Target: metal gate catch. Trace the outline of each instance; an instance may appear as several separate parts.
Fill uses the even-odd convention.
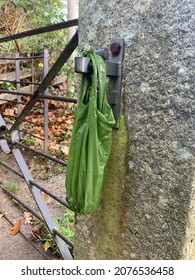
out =
[[[116,39],[111,40],[110,45],[110,51],[107,49],[102,49],[94,51],[99,55],[105,60],[106,70],[106,74],[108,78],[107,92],[107,96],[108,102],[112,108],[113,112],[116,122],[117,122],[120,114],[120,110],[122,82],[122,67],[124,55],[124,38]],[[92,74],[91,60],[87,57],[75,57],[75,72],[87,75],[87,76]],[[116,123],[115,127],[118,127],[119,123]]]

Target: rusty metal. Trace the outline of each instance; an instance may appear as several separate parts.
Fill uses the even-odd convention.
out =
[[[111,53],[115,55],[118,55],[119,54],[121,49],[121,44],[120,46],[119,42],[113,42],[112,44],[111,42],[110,49]]]

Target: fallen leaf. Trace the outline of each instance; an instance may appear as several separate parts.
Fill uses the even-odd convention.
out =
[[[14,113],[14,109],[10,109],[8,108],[6,109],[5,110],[5,114],[12,116],[14,116],[15,112]]]
[[[62,145],[61,150],[64,154],[66,156],[68,156],[69,152],[69,147],[67,146],[63,146]]]
[[[67,119],[69,120],[65,120],[65,121],[68,125],[72,124],[74,120],[72,119]]]
[[[6,203],[7,202],[7,198],[3,198],[2,203]]]
[[[51,188],[53,191],[56,190],[56,186],[54,185],[52,185]]]
[[[40,62],[38,65],[39,68],[43,68],[44,64],[43,66],[43,63]]]
[[[8,169],[3,169],[3,173],[6,174],[8,173]]]
[[[20,230],[22,223],[22,219],[18,219],[14,226],[11,228],[11,230],[10,234],[13,236],[15,236]]]
[[[27,212],[24,212],[24,224],[26,225],[30,225],[32,222],[32,218],[31,213]]]
[[[30,232],[34,239],[38,240],[41,239],[41,235],[37,232],[36,231],[32,231]]]
[[[42,196],[46,204],[49,205],[51,202],[50,198],[46,193],[42,193]]]
[[[46,241],[43,246],[45,251],[47,251],[51,246],[50,242]]]

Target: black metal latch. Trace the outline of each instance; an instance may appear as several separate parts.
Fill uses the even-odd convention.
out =
[[[107,96],[108,102],[112,108],[114,116],[116,120],[116,126],[114,127],[118,127],[118,121],[117,123],[120,113],[121,96],[122,82],[122,69],[124,54],[124,40],[125,39],[122,38],[118,39],[112,39],[110,43],[110,51],[107,49],[101,49],[96,51],[96,53],[102,57],[105,60],[107,76],[109,77],[108,81]],[[90,67],[90,59],[86,57],[75,57],[75,72],[89,75],[92,73]]]

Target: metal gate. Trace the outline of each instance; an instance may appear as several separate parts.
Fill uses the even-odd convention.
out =
[[[71,55],[78,46],[78,33],[77,31],[68,43],[56,61],[45,76],[41,83],[38,86],[34,93],[25,92],[21,92],[18,86],[16,91],[4,90],[0,90],[0,93],[7,93],[13,95],[17,95],[19,99],[22,96],[30,96],[30,99],[22,111],[20,112],[12,125],[7,125],[2,115],[0,115],[0,146],[2,151],[7,155],[12,154],[21,171],[19,172],[4,162],[0,161],[0,164],[7,168],[20,177],[24,178],[40,211],[41,216],[35,212],[14,195],[7,190],[3,189],[7,192],[24,207],[39,219],[45,223],[52,235],[61,254],[64,259],[69,260],[74,259],[67,246],[68,245],[74,247],[73,243],[60,233],[47,205],[42,196],[42,192],[47,194],[60,203],[69,209],[70,209],[69,205],[64,201],[52,193],[35,182],[27,165],[21,151],[21,147],[29,150],[39,155],[64,166],[66,166],[66,162],[51,155],[45,152],[35,150],[21,143],[18,130],[19,126],[25,119],[37,102],[42,99],[47,100],[56,100],[62,102],[71,102],[76,104],[77,100],[73,98],[68,98],[61,96],[53,96],[46,94],[44,94],[50,84]],[[0,43],[6,42],[34,35],[57,30],[64,28],[67,28],[78,25],[78,19],[68,21],[44,27],[31,30],[6,37],[0,39]],[[15,60],[18,61],[22,59],[19,55]],[[16,83],[18,82],[16,78]]]

